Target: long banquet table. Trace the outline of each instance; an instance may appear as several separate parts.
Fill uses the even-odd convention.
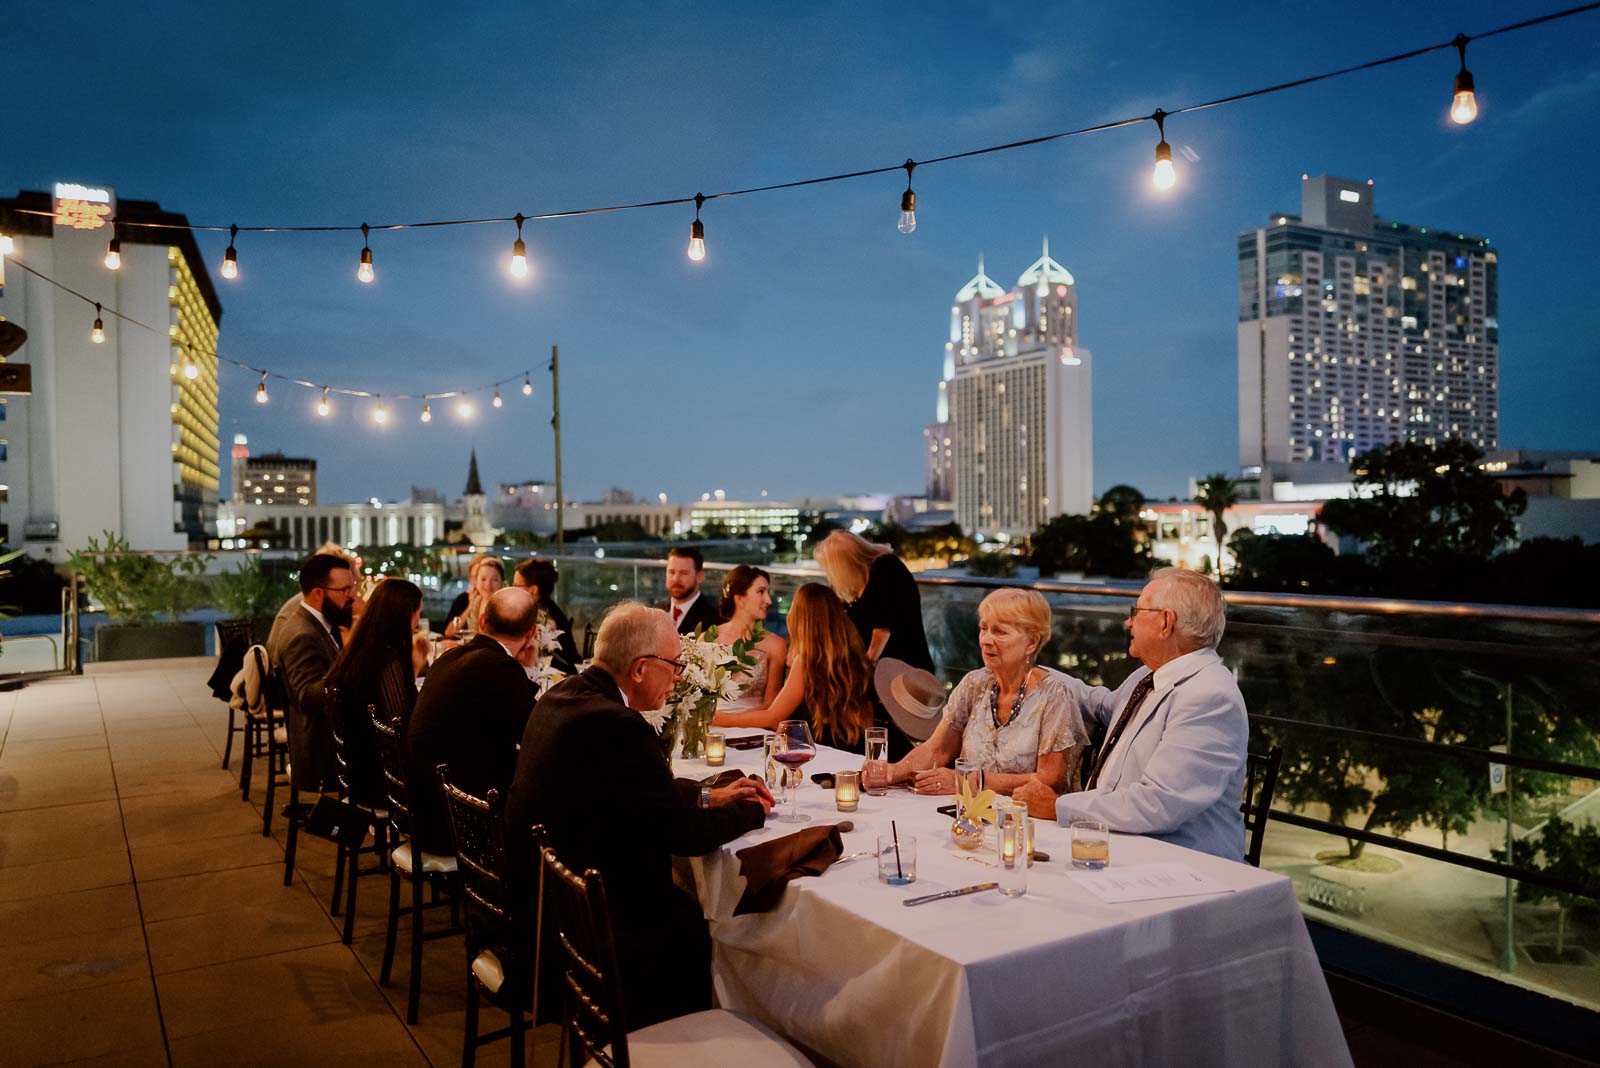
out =
[[[832,1062],[844,1065],[950,1066],[1091,1063],[1097,1068],[1159,1065],[1350,1065],[1350,1055],[1288,878],[1147,838],[1113,834],[1112,865],[1179,861],[1229,887],[1227,893],[1107,905],[1070,880],[1068,831],[1040,823],[1035,844],[1052,858],[1031,867],[1026,896],[1007,899],[994,890],[907,909],[903,899],[998,879],[998,871],[952,845],[948,819],[933,810],[953,799],[920,796],[901,790],[861,798],[858,812],[838,813],[832,793],[809,781],[811,772],[859,768],[861,756],[824,748],[810,765],[795,804],[811,826],[849,819],[855,828],[844,835],[846,853],[873,849],[876,835],[889,833],[891,820],[918,839],[918,880],[905,888],[881,884],[871,856],[837,864],[820,877],[794,880],[776,908],[765,914],[733,916],[744,885],[735,851],[794,831],[778,805],[764,827],[706,856],[680,861],[678,874],[700,897],[714,940],[716,993],[721,1006],[749,1014]],[[675,774],[702,779],[716,771],[700,760],[677,760]],[[728,750],[727,766],[755,771],[761,752]]]

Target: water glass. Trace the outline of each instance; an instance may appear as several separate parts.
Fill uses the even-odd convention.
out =
[[[865,729],[865,759],[869,762],[879,762],[887,765],[888,757],[888,729],[881,727],[871,727]],[[884,795],[888,790],[884,785],[868,788],[867,793],[874,796]]]
[[[916,881],[917,845],[915,836],[904,835],[897,837],[879,835],[877,839],[878,878],[881,882],[894,886],[907,885]]]
[[[1070,825],[1071,835],[1071,862],[1073,867],[1082,869],[1099,870],[1109,866],[1109,831],[1104,823],[1091,820],[1073,820]]]
[[[761,765],[763,778],[769,790],[775,793],[782,788],[781,768],[773,757],[776,741],[776,734],[768,733],[763,740],[762,758]]]
[[[1000,870],[998,890],[1001,894],[1009,897],[1022,896],[1026,891],[1029,862],[1026,839],[1027,814],[1025,807],[1009,802],[1000,802],[995,808],[996,840],[996,863]]]

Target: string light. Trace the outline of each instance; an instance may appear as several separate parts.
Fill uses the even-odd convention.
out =
[[[382,424],[386,423],[388,419],[388,413],[384,405],[380,393],[376,398],[376,405],[373,412],[373,419],[375,423]]]
[[[0,256],[8,255],[14,253],[14,239],[6,232],[0,229]]]
[[[428,404],[425,404],[420,415],[420,421],[424,423],[428,423],[432,421],[431,408]]]
[[[1465,49],[1471,38],[1458,34],[1453,43],[1458,51],[1461,68],[1455,78],[1452,104],[1449,112],[1451,120],[1458,125],[1467,125],[1475,120],[1478,113],[1473,76],[1465,67]]]
[[[461,399],[456,406],[456,411],[458,416],[463,419],[470,419],[474,413],[473,405],[467,399]]]
[[[323,386],[321,397],[317,405],[317,414],[323,417],[327,417],[331,411],[331,406],[329,402],[329,389]]]
[[[106,338],[103,321],[101,317],[101,313],[102,309],[100,304],[96,302],[95,306],[96,316],[94,320],[91,332],[91,341],[95,344],[103,344]]]
[[[496,387],[493,397],[492,404],[494,408],[498,409],[503,406],[503,402],[500,391]]]
[[[255,396],[255,402],[263,406],[269,402],[269,395],[267,390],[266,381],[267,375],[263,371]]]
[[[521,389],[524,396],[531,396],[533,392],[533,388],[529,376],[525,373],[525,379]]]
[[[525,243],[522,237],[522,230],[525,217],[519,212],[515,217],[517,229],[517,237],[514,243],[513,250],[509,265],[510,273],[517,278],[525,278],[528,274]]]
[[[1159,190],[1172,189],[1176,182],[1176,178],[1170,146],[1164,137],[1164,120],[1167,113],[1159,109],[1151,117],[1158,125],[1160,139],[1155,152],[1155,162],[1152,174],[1152,185]]]
[[[357,274],[358,279],[362,282],[370,284],[374,281],[375,275],[369,241],[369,226],[364,222],[360,227],[363,235],[364,245],[360,258]]]
[[[225,251],[224,258],[221,268],[221,275],[227,279],[235,279],[238,273],[236,250],[234,245],[238,229],[237,225],[231,225],[230,230],[230,242]]]
[[[114,271],[120,269],[121,261],[120,241],[115,232],[115,223],[113,223],[113,234],[108,243],[104,264],[107,269]]]
[[[916,165],[914,161],[908,158],[903,166],[906,171],[908,183],[907,187],[901,198],[900,213],[898,224],[898,229],[900,233],[909,235],[915,231],[917,225],[916,214],[916,198],[912,186],[912,175]]]
[[[704,238],[704,228],[699,216],[701,207],[705,199],[703,194],[697,193],[694,199],[696,208],[695,217],[691,227],[691,237],[687,250],[687,256],[692,261],[699,262],[704,260],[706,254]]]

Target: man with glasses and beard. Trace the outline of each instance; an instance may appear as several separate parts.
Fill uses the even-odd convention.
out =
[[[299,606],[276,620],[266,645],[270,662],[281,670],[288,693],[290,758],[294,783],[302,791],[319,792],[332,775],[333,741],[324,692],[324,679],[341,646],[340,629],[352,626],[356,584],[349,562],[339,556],[321,553],[309,557],[300,569],[299,582],[302,598]]]

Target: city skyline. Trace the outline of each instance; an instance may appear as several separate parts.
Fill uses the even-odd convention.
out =
[[[1592,351],[1600,321],[1586,285],[1587,181],[1597,149],[1572,133],[1600,100],[1600,19],[1583,17],[1472,46],[1483,115],[1459,131],[1446,121],[1453,53],[1168,122],[1180,183],[1164,198],[1147,188],[1153,130],[1135,129],[917,171],[919,229],[895,233],[900,185],[888,177],[706,205],[708,260],[692,265],[682,256],[691,212],[667,208],[527,228],[532,282],[514,287],[503,271],[511,227],[372,235],[379,282],[360,287],[349,235],[240,235],[240,279],[216,282],[224,307],[223,353],[309,379],[409,391],[467,386],[544,364],[560,344],[567,493],[592,498],[611,485],[688,501],[715,487],[736,498],[918,489],[930,367],[943,342],[949,297],[977,262],[1026,265],[1047,233],[1091,314],[1082,334],[1095,350],[1095,489],[1126,481],[1159,498],[1182,493],[1189,474],[1237,466],[1236,235],[1274,211],[1293,212],[1293,183],[1303,171],[1375,179],[1384,217],[1487,234],[1510,266],[1502,292],[1501,445],[1576,449],[1591,444],[1585,400],[1600,383]],[[1312,53],[1294,27],[1165,7],[1140,17],[1044,5],[1022,30],[999,12],[901,19],[840,9],[770,15],[723,8],[689,22],[654,9],[616,23],[583,13],[548,27],[493,8],[442,24],[404,15],[380,30],[343,11],[288,34],[262,13],[222,12],[200,33],[179,13],[104,16],[100,32],[61,46],[15,55],[16,75],[56,105],[8,115],[0,196],[65,180],[109,185],[205,224],[332,223],[555,209],[781,180],[1001,141],[1220,95],[1545,11],[1479,3],[1370,23],[1329,23]],[[474,444],[491,482],[552,477],[548,377],[536,371],[532,403],[508,390],[505,408],[464,427],[438,408],[427,428],[407,409],[381,432],[337,398],[333,422],[316,418],[313,394],[279,388],[268,406],[253,405],[254,375],[222,372],[222,441],[244,431],[256,448],[319,457],[323,499],[402,498],[412,483],[455,493],[462,458]],[[229,80],[172,71],[163,55],[233,55]],[[22,35],[51,40],[42,11],[15,16]],[[227,234],[199,234],[214,275]],[[73,71],[116,70],[115,96]],[[835,61],[825,77],[803,58],[826,47]],[[96,117],[67,135],[56,119],[73,112]],[[696,438],[669,432],[674,424],[706,427]],[[349,41],[369,41],[352,67]]]

